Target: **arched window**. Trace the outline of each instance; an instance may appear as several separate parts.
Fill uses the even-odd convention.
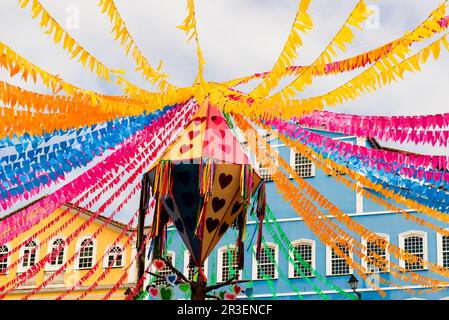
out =
[[[253,254],[253,279],[257,280],[258,279],[264,279],[267,277],[271,279],[278,279],[278,271],[276,266],[278,263],[278,249],[276,244],[268,243],[267,242],[266,247],[262,246],[260,253],[259,261],[256,258],[256,254]],[[254,246],[254,253],[256,249]]]
[[[194,276],[197,274],[198,268],[194,266],[194,264],[193,259],[192,259],[188,250],[187,249],[184,253],[184,274],[189,280],[193,280]],[[206,259],[202,265],[204,274],[207,275],[207,271],[208,259]]]
[[[89,238],[81,241],[79,248],[82,248],[79,254],[78,263],[78,268],[81,269],[88,269],[92,267],[94,258],[94,251],[95,247],[94,245],[94,241]]]
[[[422,259],[427,260],[427,234],[422,231],[410,231],[399,234],[399,238],[400,248],[406,252],[412,254],[418,258]],[[411,260],[404,261],[402,258],[399,265],[409,271],[418,270],[423,270],[428,268],[419,261],[409,261]]]
[[[117,246],[116,246],[112,248],[111,248],[108,255],[108,261],[107,266],[116,267],[122,267],[123,265],[123,251],[121,247]]]
[[[155,270],[153,265],[153,273],[157,274],[164,277],[163,279],[158,277],[154,277],[155,281],[154,280],[154,284],[158,285],[162,284],[166,284],[167,282],[165,279],[166,276],[173,273],[171,269],[166,266],[160,270]],[[165,257],[165,259],[169,261],[174,267],[175,265],[175,253],[170,251],[168,251]]]
[[[306,276],[309,277],[313,276],[312,268],[315,268],[315,242],[312,240],[304,239],[293,241],[292,245],[293,249],[290,253],[292,260],[289,264],[289,278],[299,278],[302,276],[301,273]],[[301,257],[308,265],[306,266],[301,263]]]
[[[334,241],[335,246],[339,249],[338,251],[335,247],[328,246],[326,252],[327,259],[327,263],[326,267],[327,275],[348,275],[352,273],[352,269],[346,259],[346,255],[352,260],[353,256],[351,248],[352,244],[344,240]],[[344,256],[339,254],[340,252],[344,254]]]
[[[9,258],[8,254],[9,250],[9,249],[7,245],[2,245],[4,246],[0,246],[0,274],[5,274],[8,266]]]
[[[366,248],[366,258],[364,258],[363,262],[367,273],[371,273],[388,272],[389,270],[389,254],[384,245],[380,241],[376,241],[376,238],[370,239],[362,239],[363,244]],[[389,236],[385,234],[376,234],[388,242],[389,240]],[[384,258],[386,263],[382,263],[382,262],[375,259],[376,255]]]
[[[217,262],[217,282],[224,282],[228,281],[232,277],[234,277],[237,273],[238,251],[234,245],[228,245],[230,246],[225,246],[218,249]],[[241,279],[241,273],[239,273],[239,279]]]
[[[437,249],[438,265],[445,268],[449,268],[449,236],[441,234],[442,233],[437,233]],[[445,229],[445,231],[449,231],[449,229]]]
[[[23,255],[22,268],[26,269],[30,267],[35,265],[36,262],[37,250],[38,247],[36,241],[32,241],[34,240],[28,242],[25,246],[23,251]]]
[[[61,238],[56,238],[51,244],[51,251],[52,255],[51,256],[52,259],[50,263],[50,266],[55,267],[59,267],[63,265],[64,264],[65,248],[65,241]]]

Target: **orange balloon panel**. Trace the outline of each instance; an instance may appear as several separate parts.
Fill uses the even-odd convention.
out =
[[[213,192],[207,204],[205,220],[205,226],[202,244],[201,259],[203,261],[207,258],[215,246],[242,211],[243,207],[240,182],[242,165],[221,164],[216,166],[213,184]],[[253,177],[253,185],[251,194],[253,195],[261,182],[261,178],[254,172]]]
[[[161,160],[168,160],[177,161],[197,159],[201,158],[204,140],[206,129],[206,109],[201,108],[197,113],[192,121],[188,124],[184,130],[178,138],[174,143],[162,157]]]

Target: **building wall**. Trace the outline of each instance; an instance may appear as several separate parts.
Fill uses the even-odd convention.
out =
[[[427,237],[427,260],[437,264],[437,236],[436,232],[406,219],[399,214],[388,212],[379,204],[360,196],[358,201],[356,193],[345,186],[319,169],[315,167],[315,176],[307,179],[309,183],[334,204],[358,222],[373,232],[387,234],[391,242],[399,247],[399,235],[403,232],[414,230],[426,232]],[[332,276],[326,276],[326,248],[306,226],[300,217],[298,217],[290,205],[284,201],[273,182],[266,182],[267,202],[287,236],[292,242],[299,239],[309,239],[315,241],[315,269],[328,280],[350,293],[348,282],[350,275]],[[288,258],[282,250],[278,250],[278,263],[281,274],[269,284],[266,280],[253,280],[254,294],[255,299],[273,299],[273,291],[270,286],[274,288],[277,299],[298,299],[298,295],[295,291],[300,292],[303,299],[320,299],[320,296],[315,293],[312,286],[303,279],[295,279],[289,278],[289,263]],[[393,277],[390,273],[374,274],[371,278],[376,281],[377,274],[389,281],[395,281],[399,285],[388,287],[381,285],[386,294],[385,299],[440,299],[449,297],[449,290],[445,288],[436,292],[420,292],[424,288],[417,287],[412,283],[406,283]],[[217,250],[226,245],[235,243],[236,233],[231,228],[219,242],[207,262],[207,273],[209,281],[217,278],[219,264]],[[243,279],[252,279],[254,266],[253,256],[248,248],[256,226],[255,222],[248,219],[248,236],[245,243],[245,265],[243,273]],[[172,239],[169,250],[175,253],[175,265],[179,270],[183,270],[184,257],[182,241],[174,229],[170,228],[169,235]],[[370,288],[360,276],[356,274],[359,281],[358,291],[362,293],[362,299],[382,299],[378,292]],[[325,285],[318,279],[313,277],[309,279],[329,295],[330,299],[348,299],[342,295],[338,294],[332,288]],[[319,133],[348,142],[361,144],[368,147],[372,147],[366,140],[320,131]],[[271,147],[277,146],[279,153],[286,161],[290,161],[290,149],[281,144],[279,139],[270,140]],[[425,270],[416,273],[438,279],[443,278]],[[275,242],[264,228],[264,235],[267,242]],[[432,223],[444,227],[443,223],[431,219],[426,216]],[[399,264],[398,258],[391,255],[390,260]],[[354,234],[343,228],[355,238],[361,240],[359,236]],[[354,254],[355,261],[361,264],[360,258]],[[341,228],[343,226],[331,217]],[[417,217],[422,214],[414,212]],[[249,285],[243,284],[244,289]],[[255,244],[255,239],[251,245]]]
[[[53,299],[70,288],[76,281],[84,276],[90,269],[78,270],[75,258],[75,263],[70,263],[65,271],[45,288],[44,288],[31,298],[34,299]],[[95,257],[94,262],[101,258],[105,252],[123,230],[119,226],[110,225],[100,232],[95,241]],[[125,267],[114,267],[106,277],[100,282],[98,287],[87,296],[87,299],[101,299],[120,278],[125,270]],[[47,264],[32,279],[28,280],[26,286],[23,285],[7,295],[6,299],[19,299],[43,282],[51,273]],[[71,218],[76,211],[70,208],[70,212],[50,227],[47,231],[40,235],[36,239],[39,244],[37,262],[44,258],[50,251],[50,244],[52,241],[42,244],[46,237],[54,232],[62,225]],[[64,259],[64,263],[68,259],[73,256],[77,249],[77,245],[83,238],[92,236],[104,221],[98,219],[93,222],[65,247],[66,253]],[[37,231],[44,227],[64,211],[65,206],[58,209],[29,230],[7,244],[10,250],[26,240]],[[93,275],[87,280],[83,284],[80,288],[68,295],[65,299],[74,299],[83,293],[91,284],[95,282],[107,267],[101,261],[100,265]],[[89,219],[90,215],[83,213],[57,235],[66,239],[81,226],[86,219]],[[130,275],[125,281],[123,286],[118,289],[110,299],[123,299],[126,288],[132,285],[135,280],[135,265],[133,264]],[[18,267],[14,267],[6,274],[0,274],[0,287],[16,277],[18,272],[23,262],[23,259]],[[135,242],[131,241],[132,245],[124,248],[124,266],[128,265],[131,261],[131,248],[135,247]],[[18,260],[23,250],[20,250],[9,257],[8,266]],[[125,235],[120,242],[122,247],[127,240],[128,235]]]

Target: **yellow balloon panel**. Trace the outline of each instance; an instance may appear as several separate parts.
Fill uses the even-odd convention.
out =
[[[205,222],[202,245],[202,252],[208,248],[217,232],[230,206],[232,201],[240,187],[240,182],[241,166],[229,164],[221,164],[215,166],[215,170],[214,179],[212,187],[212,193],[206,205],[205,218],[204,216]]]
[[[183,161],[201,158],[203,145],[203,138],[206,126],[205,121],[201,122],[201,120],[193,120],[185,129],[180,136],[176,142],[171,146],[167,152],[162,158],[162,160]]]
[[[214,181],[214,192],[207,205],[207,213],[205,230],[202,245],[201,260],[204,261],[209,255],[218,242],[243,210],[243,206],[240,183],[241,171],[241,166],[237,165],[228,165],[217,165],[217,167],[221,167],[220,174],[217,169]],[[252,196],[257,189],[261,181],[260,177],[255,173],[253,175],[253,187],[251,192]],[[221,189],[220,180],[224,183],[231,180],[230,175],[233,179],[238,181],[231,181],[226,188]],[[221,206],[224,202],[225,199],[225,205]],[[232,169],[229,167],[235,167]],[[218,189],[216,186],[218,183]],[[216,199],[214,204],[214,199]],[[208,227],[209,220],[209,229]]]

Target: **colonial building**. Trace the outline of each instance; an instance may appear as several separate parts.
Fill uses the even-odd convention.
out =
[[[130,265],[126,278],[117,290],[111,295],[110,299],[123,299],[126,290],[134,285],[136,281],[136,271],[133,259],[135,255],[135,240],[129,241],[129,236],[133,230],[123,230],[126,226],[119,222],[112,220],[94,237],[95,232],[105,223],[107,217],[99,215],[94,218],[92,222],[83,228],[83,223],[92,218],[95,213],[71,204],[66,204],[52,213],[29,230],[21,234],[16,238],[0,247],[0,287],[8,285],[6,289],[11,288],[10,281],[16,278],[25,279],[13,290],[6,295],[5,299],[20,299],[51,277],[54,278],[29,299],[54,299],[68,290],[88,273],[94,271],[92,275],[73,291],[67,295],[64,299],[75,299],[88,292],[85,299],[102,299],[119,280],[126,271],[126,266]],[[35,268],[44,257],[53,252],[50,260],[37,273],[30,277],[20,277],[31,268]],[[99,280],[100,275],[107,269],[110,264],[113,264],[105,278]],[[81,232],[74,238],[68,239],[81,226]],[[23,208],[2,218],[2,220],[17,213]],[[62,272],[57,271],[67,263]],[[120,241],[114,241],[123,233]],[[37,233],[44,228],[45,232]],[[77,257],[72,259],[76,251]],[[21,246],[19,250],[13,249]]]

